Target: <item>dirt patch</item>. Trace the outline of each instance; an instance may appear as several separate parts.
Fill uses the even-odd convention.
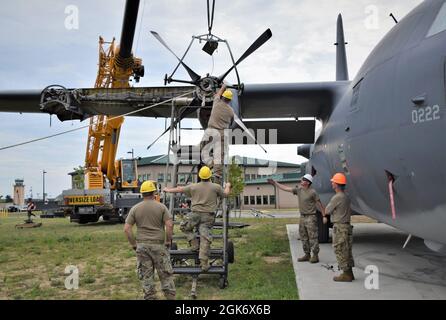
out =
[[[270,257],[263,257],[264,261],[268,264],[277,264],[282,262],[283,261],[283,257],[277,256],[272,256]]]

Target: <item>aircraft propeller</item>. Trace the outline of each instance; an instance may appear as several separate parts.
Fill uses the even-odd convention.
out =
[[[222,84],[224,80],[230,73],[235,68],[243,61],[254,52],[258,49],[272,37],[272,33],[270,29],[267,29],[263,34],[258,37],[239,59],[223,74],[219,77],[212,77],[213,82],[215,81],[218,85]],[[151,30],[151,34],[169,51],[176,57],[179,62],[185,69],[189,75],[192,81],[178,80],[173,79],[170,77],[164,80],[169,83],[174,82],[189,83],[198,86],[205,80],[208,82],[210,77],[208,76],[204,78],[201,77],[188,66],[183,62],[184,57],[181,59],[172,51],[166,43],[157,32]]]
[[[151,33],[162,45],[176,57],[181,65],[185,68],[192,80],[192,84],[197,84],[201,77],[197,74],[180,59],[169,47],[166,43],[157,32],[153,31],[151,31]]]

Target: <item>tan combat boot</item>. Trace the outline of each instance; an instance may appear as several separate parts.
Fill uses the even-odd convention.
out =
[[[313,255],[310,260],[310,263],[314,264],[319,262],[318,254],[313,254]]]
[[[343,271],[342,275],[336,276],[332,279],[336,282],[352,282],[353,280],[353,273],[351,273],[348,271]]]
[[[298,262],[305,262],[310,261],[310,254],[305,254],[304,256],[298,259]]]
[[[347,273],[351,276],[352,280],[355,280],[355,278],[351,267],[348,271],[347,269]]]

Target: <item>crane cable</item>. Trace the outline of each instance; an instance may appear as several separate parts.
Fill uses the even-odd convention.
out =
[[[93,123],[88,125],[82,126],[77,128],[61,132],[55,134],[42,137],[15,144],[3,147],[0,147],[0,151],[36,142],[48,139],[66,134],[84,129],[94,125]],[[155,104],[139,109],[120,115],[113,117],[107,120],[110,121],[122,117],[128,116],[142,111],[148,110],[155,107],[172,101],[178,98],[184,97],[194,92],[195,91],[191,91],[175,97]]]
[[[143,25],[145,9],[146,1],[144,0],[143,4],[143,8],[141,17],[139,29],[138,34],[137,43],[136,41],[135,55],[137,55],[138,50],[139,46],[139,42],[141,34],[142,26]]]
[[[212,30],[214,18],[215,0],[213,0],[212,7],[212,12],[211,14],[210,7],[210,0],[207,0],[207,12],[208,26],[209,34],[213,33],[212,32]]]

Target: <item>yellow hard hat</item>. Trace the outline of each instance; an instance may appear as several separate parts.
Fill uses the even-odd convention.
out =
[[[148,193],[153,192],[157,190],[157,188],[154,182],[152,181],[146,181],[141,185],[140,192],[141,193]]]
[[[207,180],[211,178],[212,176],[212,172],[210,168],[206,166],[204,166],[200,169],[199,174],[200,179],[205,180]]]
[[[233,95],[232,91],[228,90],[227,90],[221,95],[224,97],[228,99],[228,100],[232,100],[233,99]]]

